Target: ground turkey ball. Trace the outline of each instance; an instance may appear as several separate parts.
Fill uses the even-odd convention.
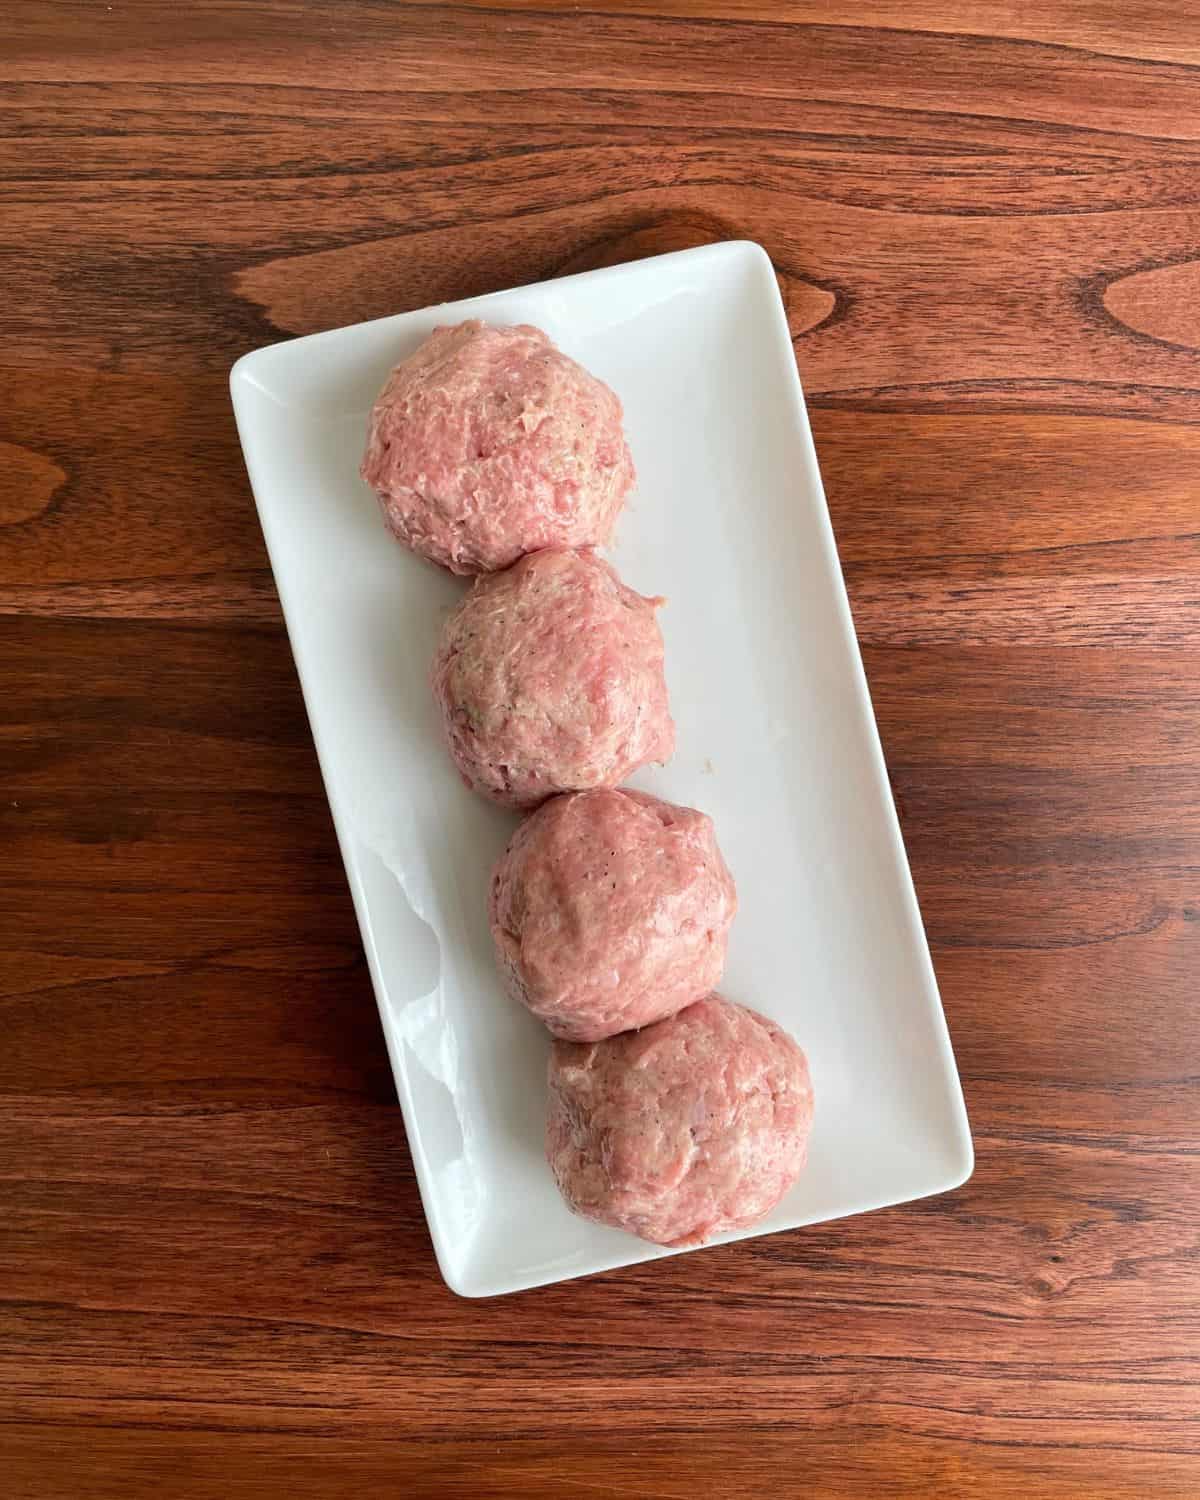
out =
[[[767,1214],[795,1182],[803,1167],[812,1112],[812,1096],[805,1055],[791,1037],[766,1018],[714,994],[639,1032],[627,1032],[592,1045],[555,1041],[550,1062],[546,1152],[563,1196],[574,1212],[665,1246],[692,1247],[721,1232],[749,1226]]]
[[[559,1037],[587,1043],[660,1020],[708,994],[721,977],[736,898],[734,883],[717,846],[710,817],[642,793],[605,789],[555,797],[522,823],[494,870],[490,896],[489,921],[507,988]]]
[[[558,350],[541,330],[530,326],[495,327],[474,320],[439,329],[393,370],[372,411],[361,474],[377,493],[390,529],[406,546],[459,574],[485,573],[505,568],[525,553],[550,546],[584,546],[606,543],[635,473],[623,433],[621,402],[608,387]]]
[[[615,786],[641,764],[668,759],[675,743],[663,672],[663,642],[654,614],[661,601],[645,598],[623,585],[613,569],[589,550],[555,549],[529,554],[505,572],[479,578],[445,624],[431,674],[450,753],[468,785],[496,801],[517,808],[533,807],[557,792]]]

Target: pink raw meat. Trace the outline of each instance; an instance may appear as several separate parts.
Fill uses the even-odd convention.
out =
[[[361,474],[378,494],[389,528],[408,547],[458,574],[477,574],[506,568],[524,553],[551,546],[584,546],[606,543],[635,473],[623,433],[621,402],[609,388],[560,351],[541,330],[530,326],[492,327],[472,319],[452,327],[439,327],[414,353],[395,367],[373,408]]]
[[[589,550],[553,549],[529,554],[505,572],[481,576],[445,624],[432,670],[434,692],[440,706],[449,750],[467,785],[496,801],[512,807],[531,808],[558,792],[616,785],[643,763],[667,760],[675,745],[663,671],[663,641],[654,615],[661,600],[647,599],[623,585],[613,569]]]
[[[550,1094],[546,1136],[547,1156],[568,1206],[583,1216],[667,1246],[694,1246],[723,1231],[747,1227],[771,1211],[803,1171],[812,1112],[812,1094],[805,1056],[793,1039],[767,1018],[714,994],[639,1032],[628,1032],[594,1044],[554,1042],[549,1068]]]
[[[735,885],[718,849],[710,817],[643,793],[604,789],[553,798],[522,823],[497,865],[492,880],[489,910],[491,928],[508,992],[541,1019],[556,1036],[588,1043],[663,1019],[709,993],[720,978],[736,904]]]

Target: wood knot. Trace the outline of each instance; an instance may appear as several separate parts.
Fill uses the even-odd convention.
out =
[[[18,445],[0,442],[0,526],[14,525],[34,519],[48,509],[57,493],[67,481],[68,474],[48,456]]]
[[[1105,312],[1125,329],[1160,342],[1187,349],[1200,349],[1200,260],[1147,268],[1113,280],[1105,286],[1100,299]]]

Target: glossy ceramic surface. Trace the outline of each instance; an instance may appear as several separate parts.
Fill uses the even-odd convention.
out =
[[[621,395],[639,480],[609,555],[631,586],[669,597],[661,616],[679,749],[669,766],[636,777],[634,784],[710,812],[740,893],[723,991],[787,1025],[809,1054],[817,1103],[808,1170],[796,1188],[754,1233],[780,1231],[949,1189],[970,1174],[973,1153],[961,1092],[896,820],[831,533],[782,304],[769,260],[757,245],[732,241],[273,345],[239,360],[230,379],[237,419],[358,914],[434,1246],[446,1281],[462,1295],[493,1295],[671,1253],[573,1217],[561,1203],[541,1153],[547,1038],[536,1022],[503,999],[494,972],[485,912],[488,873],[516,821],[461,786],[439,742],[427,673],[441,619],[465,586],[405,553],[385,532],[375,500],[357,476],[369,406],[389,368],[438,324],[470,317],[537,324]]]

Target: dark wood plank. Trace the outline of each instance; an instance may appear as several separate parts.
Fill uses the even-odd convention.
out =
[[[155,1493],[168,1480],[201,1500],[225,1500],[233,1476],[245,1476],[245,1493],[277,1494],[277,1487],[305,1500],[345,1494],[403,1473],[406,1493],[424,1500],[504,1500],[511,1496],[555,1496],[559,1500],[595,1500],[596,1494],[652,1496],[659,1500],[692,1500],[696,1441],[669,1433],[632,1451],[622,1437],[572,1442],[577,1464],[565,1454],[560,1439],[518,1438],[479,1444],[467,1436],[450,1445],[414,1442],[399,1432],[391,1442],[373,1448],[352,1437],[324,1437],[317,1441],[284,1433],[245,1433],[68,1427],[15,1429],[17,1465],[9,1471],[19,1500],[43,1500],[45,1474],[53,1469],[100,1500],[121,1500],[130,1494]],[[900,1500],[922,1500],[931,1493],[970,1494],[964,1483],[987,1495],[1019,1494],[1025,1476],[1019,1449],[895,1436],[893,1430],[858,1421],[852,1413],[834,1428],[807,1433],[804,1448],[805,1475],[838,1497],[885,1493]],[[705,1444],[714,1467],[704,1491],[722,1500],[776,1492],[782,1475],[794,1474],[798,1456],[793,1438],[755,1430],[746,1441],[716,1433]],[[1151,1470],[1141,1456],[1117,1451],[1104,1453],[1103,1493],[1107,1500],[1145,1500],[1145,1496],[1192,1500],[1194,1472],[1185,1459],[1165,1455]],[[1061,1500],[1092,1500],[1096,1493],[1095,1456],[1085,1450],[1047,1450],[1040,1464],[1040,1493]]]
[[[1108,55],[1194,63],[1200,47],[1200,16],[1167,0],[1142,0],[1135,6],[1114,4],[1112,0],[1073,0],[1069,3],[1017,7],[1004,0],[862,0],[851,7],[826,0],[610,0],[591,9],[650,17],[770,22],[775,25],[879,28],[900,31],[925,31],[980,39],[1000,37],[1049,43]],[[561,0],[461,0],[465,4],[491,11],[524,10],[562,12]]]
[[[987,0],[616,0],[584,10],[544,0],[443,4],[31,3],[0,17],[0,216],[10,296],[0,376],[0,1481],[5,1498],[334,1496],[362,1486],[415,1496],[740,1495],[1190,1497],[1200,1491],[1200,1288],[1196,998],[1200,964],[1200,21],[1165,0],[1057,0],[1034,8]],[[456,1301],[437,1278],[351,907],[226,397],[228,364],[267,340],[731,235],[764,242],[779,271],[885,747],[971,1110],[980,1165],[958,1194],[483,1305]]]

